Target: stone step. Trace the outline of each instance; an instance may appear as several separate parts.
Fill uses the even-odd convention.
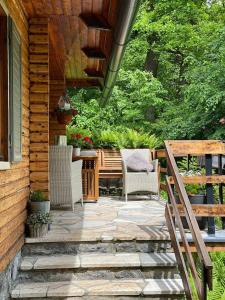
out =
[[[147,241],[139,240],[123,241],[118,240],[116,241],[110,241],[76,242],[50,242],[30,243],[26,243],[23,247],[23,256],[38,255],[48,255],[69,254],[73,254],[92,253],[90,252],[99,253],[132,253],[141,252],[145,253],[154,252],[158,252],[162,253],[169,252],[173,252],[170,240],[151,240]]]
[[[31,270],[58,269],[95,268],[95,269],[100,268],[118,268],[141,267],[163,267],[176,266],[176,259],[174,253],[118,253],[114,254],[100,253],[88,253],[90,254],[70,255],[46,256],[32,256],[24,257],[21,264],[21,270]]]
[[[57,282],[47,282],[18,284],[13,290],[11,294],[11,298],[16,299],[46,299],[50,298],[57,299],[65,299],[65,297],[75,297],[72,299],[110,299],[116,297],[122,299],[131,299],[135,297],[134,299],[138,299],[144,297],[148,297],[145,299],[173,299],[177,296],[183,296],[184,291],[182,281],[181,279],[147,279],[145,280],[139,279],[131,280],[88,280]]]
[[[176,266],[176,261],[174,253],[118,253],[114,254],[100,253],[88,253],[90,254],[70,255],[40,256],[32,256],[24,257],[20,267],[22,272],[19,275],[20,280],[23,282],[32,280],[38,282],[47,280],[50,281],[65,280],[102,279],[135,278],[175,278],[179,277]]]

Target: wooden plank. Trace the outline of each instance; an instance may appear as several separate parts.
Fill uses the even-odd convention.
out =
[[[189,154],[198,156],[201,155],[210,154],[214,155],[221,154],[225,154],[225,143],[222,142],[217,140],[198,140],[194,141],[194,140],[190,141],[184,140],[181,140],[177,141],[166,141],[167,143],[171,148],[174,155],[182,155],[184,156]]]
[[[48,161],[48,151],[46,154],[45,152],[41,153],[41,152],[38,153],[34,152],[36,153],[31,153],[30,156],[30,161],[32,162],[47,161]]]
[[[46,34],[31,34],[29,37],[30,43],[33,44],[48,44],[49,40],[48,39],[48,35]]]
[[[48,55],[44,54],[30,54],[30,63],[48,63]],[[32,81],[36,81],[34,80],[32,79]]]
[[[47,83],[49,82],[48,74],[30,74],[30,80],[31,82],[35,82],[35,83],[39,82],[44,83],[42,82]]]
[[[48,45],[30,45],[29,48],[31,54],[35,54],[35,53],[39,55],[40,54],[48,54]]]
[[[202,216],[204,217],[213,216],[217,217],[216,216],[220,217],[225,216],[225,204],[201,204],[203,205],[197,204],[192,204],[191,206],[194,214],[196,215],[194,216]],[[177,205],[180,215],[184,216],[184,212],[183,205],[181,204],[177,204]],[[172,209],[171,205],[170,208]]]
[[[33,93],[48,93],[48,84],[40,83],[31,83],[30,87],[30,91]]]
[[[49,189],[49,183],[47,182],[31,182],[31,189],[34,190],[48,191]]]
[[[48,113],[48,105],[47,103],[39,104],[33,104],[33,102],[30,106],[30,111],[33,113]]]
[[[34,132],[36,133],[31,133],[30,136],[30,142],[33,143],[38,143],[42,142],[44,143],[48,143],[49,138],[49,134],[44,132]]]
[[[33,132],[48,132],[49,128],[49,123],[47,122],[39,122],[41,123],[33,122],[35,123],[31,122],[30,125],[30,131]]]
[[[29,192],[29,187],[25,187],[25,188],[15,192],[15,193],[5,197],[1,198],[0,205],[0,212],[2,212],[15,205],[19,202],[23,200],[24,199],[28,199],[30,191]]]
[[[47,112],[46,114],[40,114],[34,113],[36,114],[31,114],[30,118],[30,122],[39,122],[37,123],[42,122],[48,122],[48,116]]]
[[[31,172],[30,177],[31,182],[47,182],[48,180],[48,172],[44,171],[43,172],[39,172],[35,171],[36,172]]]
[[[42,73],[48,74],[48,65],[46,64],[39,64],[31,63],[30,66],[30,72],[35,73],[37,74]]]
[[[31,105],[33,103],[48,103],[49,99],[49,95],[47,94],[37,94],[31,93],[30,96],[30,101]]]
[[[225,175],[214,175],[206,176],[202,175],[199,175],[195,176],[181,176],[181,178],[184,184],[205,184],[209,183],[214,184],[225,183]],[[169,182],[172,184],[174,184],[174,181],[172,177],[169,177]]]
[[[4,211],[0,213],[0,228],[2,228],[5,224],[9,223],[12,220],[18,217],[19,214],[25,210],[27,204],[27,200],[26,199],[22,199],[22,200],[12,207],[11,207]]]
[[[13,232],[17,230],[17,229],[20,225],[25,223],[27,217],[27,213],[28,212],[24,211],[22,213],[17,216],[18,217],[12,220],[1,228],[0,229],[0,243],[13,233]]]
[[[0,252],[1,254],[0,259],[8,252],[15,242],[15,240],[18,240],[24,232],[25,226],[26,225],[22,224],[18,226],[14,232],[10,235],[3,241],[0,244]]]
[[[39,143],[31,143],[30,148],[31,153],[33,152],[37,153],[38,152],[48,152],[48,151],[49,148],[47,144]],[[33,153],[31,156],[33,159],[33,155],[32,157]]]
[[[47,34],[48,32],[48,28],[47,24],[35,24],[29,23],[31,24],[29,28],[29,31],[31,34],[36,33],[40,34],[45,33]]]
[[[15,256],[17,252],[21,249],[24,243],[24,235],[20,235],[22,236],[12,245],[11,249],[7,252],[5,256],[3,256],[0,260],[0,272],[3,272],[10,262]]]
[[[30,165],[30,170],[33,171],[44,171],[48,170],[48,162],[31,162]]]
[[[4,172],[0,172],[0,186],[5,185],[14,181],[16,181],[20,179],[21,178],[30,176],[29,175],[29,169],[27,168],[23,168],[25,169],[10,170],[10,169]]]
[[[27,187],[28,185],[29,187],[30,180],[29,182],[29,177],[24,177],[26,178],[22,178],[14,182],[9,183],[5,185],[1,186],[0,191],[0,198],[2,198],[11,195],[15,193],[19,190]]]

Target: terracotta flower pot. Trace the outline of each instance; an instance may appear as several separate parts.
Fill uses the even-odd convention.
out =
[[[68,125],[72,120],[73,115],[71,114],[66,114],[61,112],[57,112],[57,119],[59,124],[61,124]]]

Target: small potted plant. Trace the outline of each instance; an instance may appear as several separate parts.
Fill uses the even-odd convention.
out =
[[[80,156],[81,148],[83,144],[83,137],[81,133],[70,134],[70,139],[69,144],[73,146],[73,155],[76,156]]]
[[[44,195],[40,190],[35,191],[31,192],[30,197],[30,203],[29,201],[30,211],[33,213],[49,213],[50,211],[50,202]]]
[[[50,216],[49,213],[33,213],[35,214],[31,214],[28,216],[26,224],[28,225],[29,230],[29,234],[31,238],[42,237],[47,234],[49,226],[49,223],[50,225],[52,221]]]

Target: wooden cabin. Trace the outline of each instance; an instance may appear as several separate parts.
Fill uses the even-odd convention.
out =
[[[0,0],[0,271],[3,271],[21,248],[24,242],[24,222],[26,218],[26,207],[30,190],[41,190],[49,195],[48,153],[49,145],[54,143],[54,135],[65,134],[65,125],[58,124],[54,114],[59,98],[64,92],[67,87],[88,87],[99,88],[108,92],[112,86],[107,80],[110,75],[110,68],[115,67],[113,59],[121,60],[123,50],[122,43],[125,44],[137,10],[137,1],[126,1],[108,0]],[[117,40],[122,36],[126,37],[124,41]]]
[[[110,96],[129,36],[140,2],[140,0],[0,0],[0,281],[0,298],[3,294],[3,288],[10,289],[20,263],[20,251],[24,243],[25,222],[27,215],[26,208],[30,190],[42,190],[51,200],[51,192],[49,188],[49,145],[53,144],[55,136],[65,134],[65,125],[58,124],[54,112],[60,97],[68,87],[98,88],[102,90],[102,102],[105,103]],[[180,268],[181,273],[187,298],[192,299],[186,270],[182,256],[182,251],[186,251],[199,289],[199,299],[206,299],[206,285],[211,289],[212,275],[212,265],[205,245],[201,236],[195,219],[195,215],[214,216],[225,216],[224,204],[214,206],[209,202],[207,208],[195,207],[194,214],[188,199],[174,159],[177,154],[220,155],[225,155],[224,143],[212,141],[212,144],[207,142],[193,144],[189,142],[179,143],[167,142],[166,151],[162,153],[168,160],[171,176],[167,182],[167,190],[173,202],[166,207],[166,218],[171,238]],[[212,183],[220,184],[221,190],[225,180],[221,170],[219,177],[212,176],[211,166],[207,175],[202,178],[195,178],[195,183],[204,183],[208,185],[208,194],[212,195]],[[190,253],[197,250],[204,266],[203,287],[199,283]],[[185,215],[187,219],[194,237],[192,248],[188,247],[180,219],[180,214]],[[174,215],[178,218],[183,245],[179,244],[173,223]],[[172,194],[172,190],[174,183],[177,188],[182,205],[178,210]],[[19,288],[14,290],[14,298],[21,298]],[[130,296],[139,295],[143,292],[138,285],[138,293]],[[147,289],[146,295],[151,292],[151,288]],[[212,157],[208,157],[210,165]],[[91,235],[90,242],[94,241]],[[28,291],[25,298],[29,297]],[[164,244],[165,235],[162,239]]]

